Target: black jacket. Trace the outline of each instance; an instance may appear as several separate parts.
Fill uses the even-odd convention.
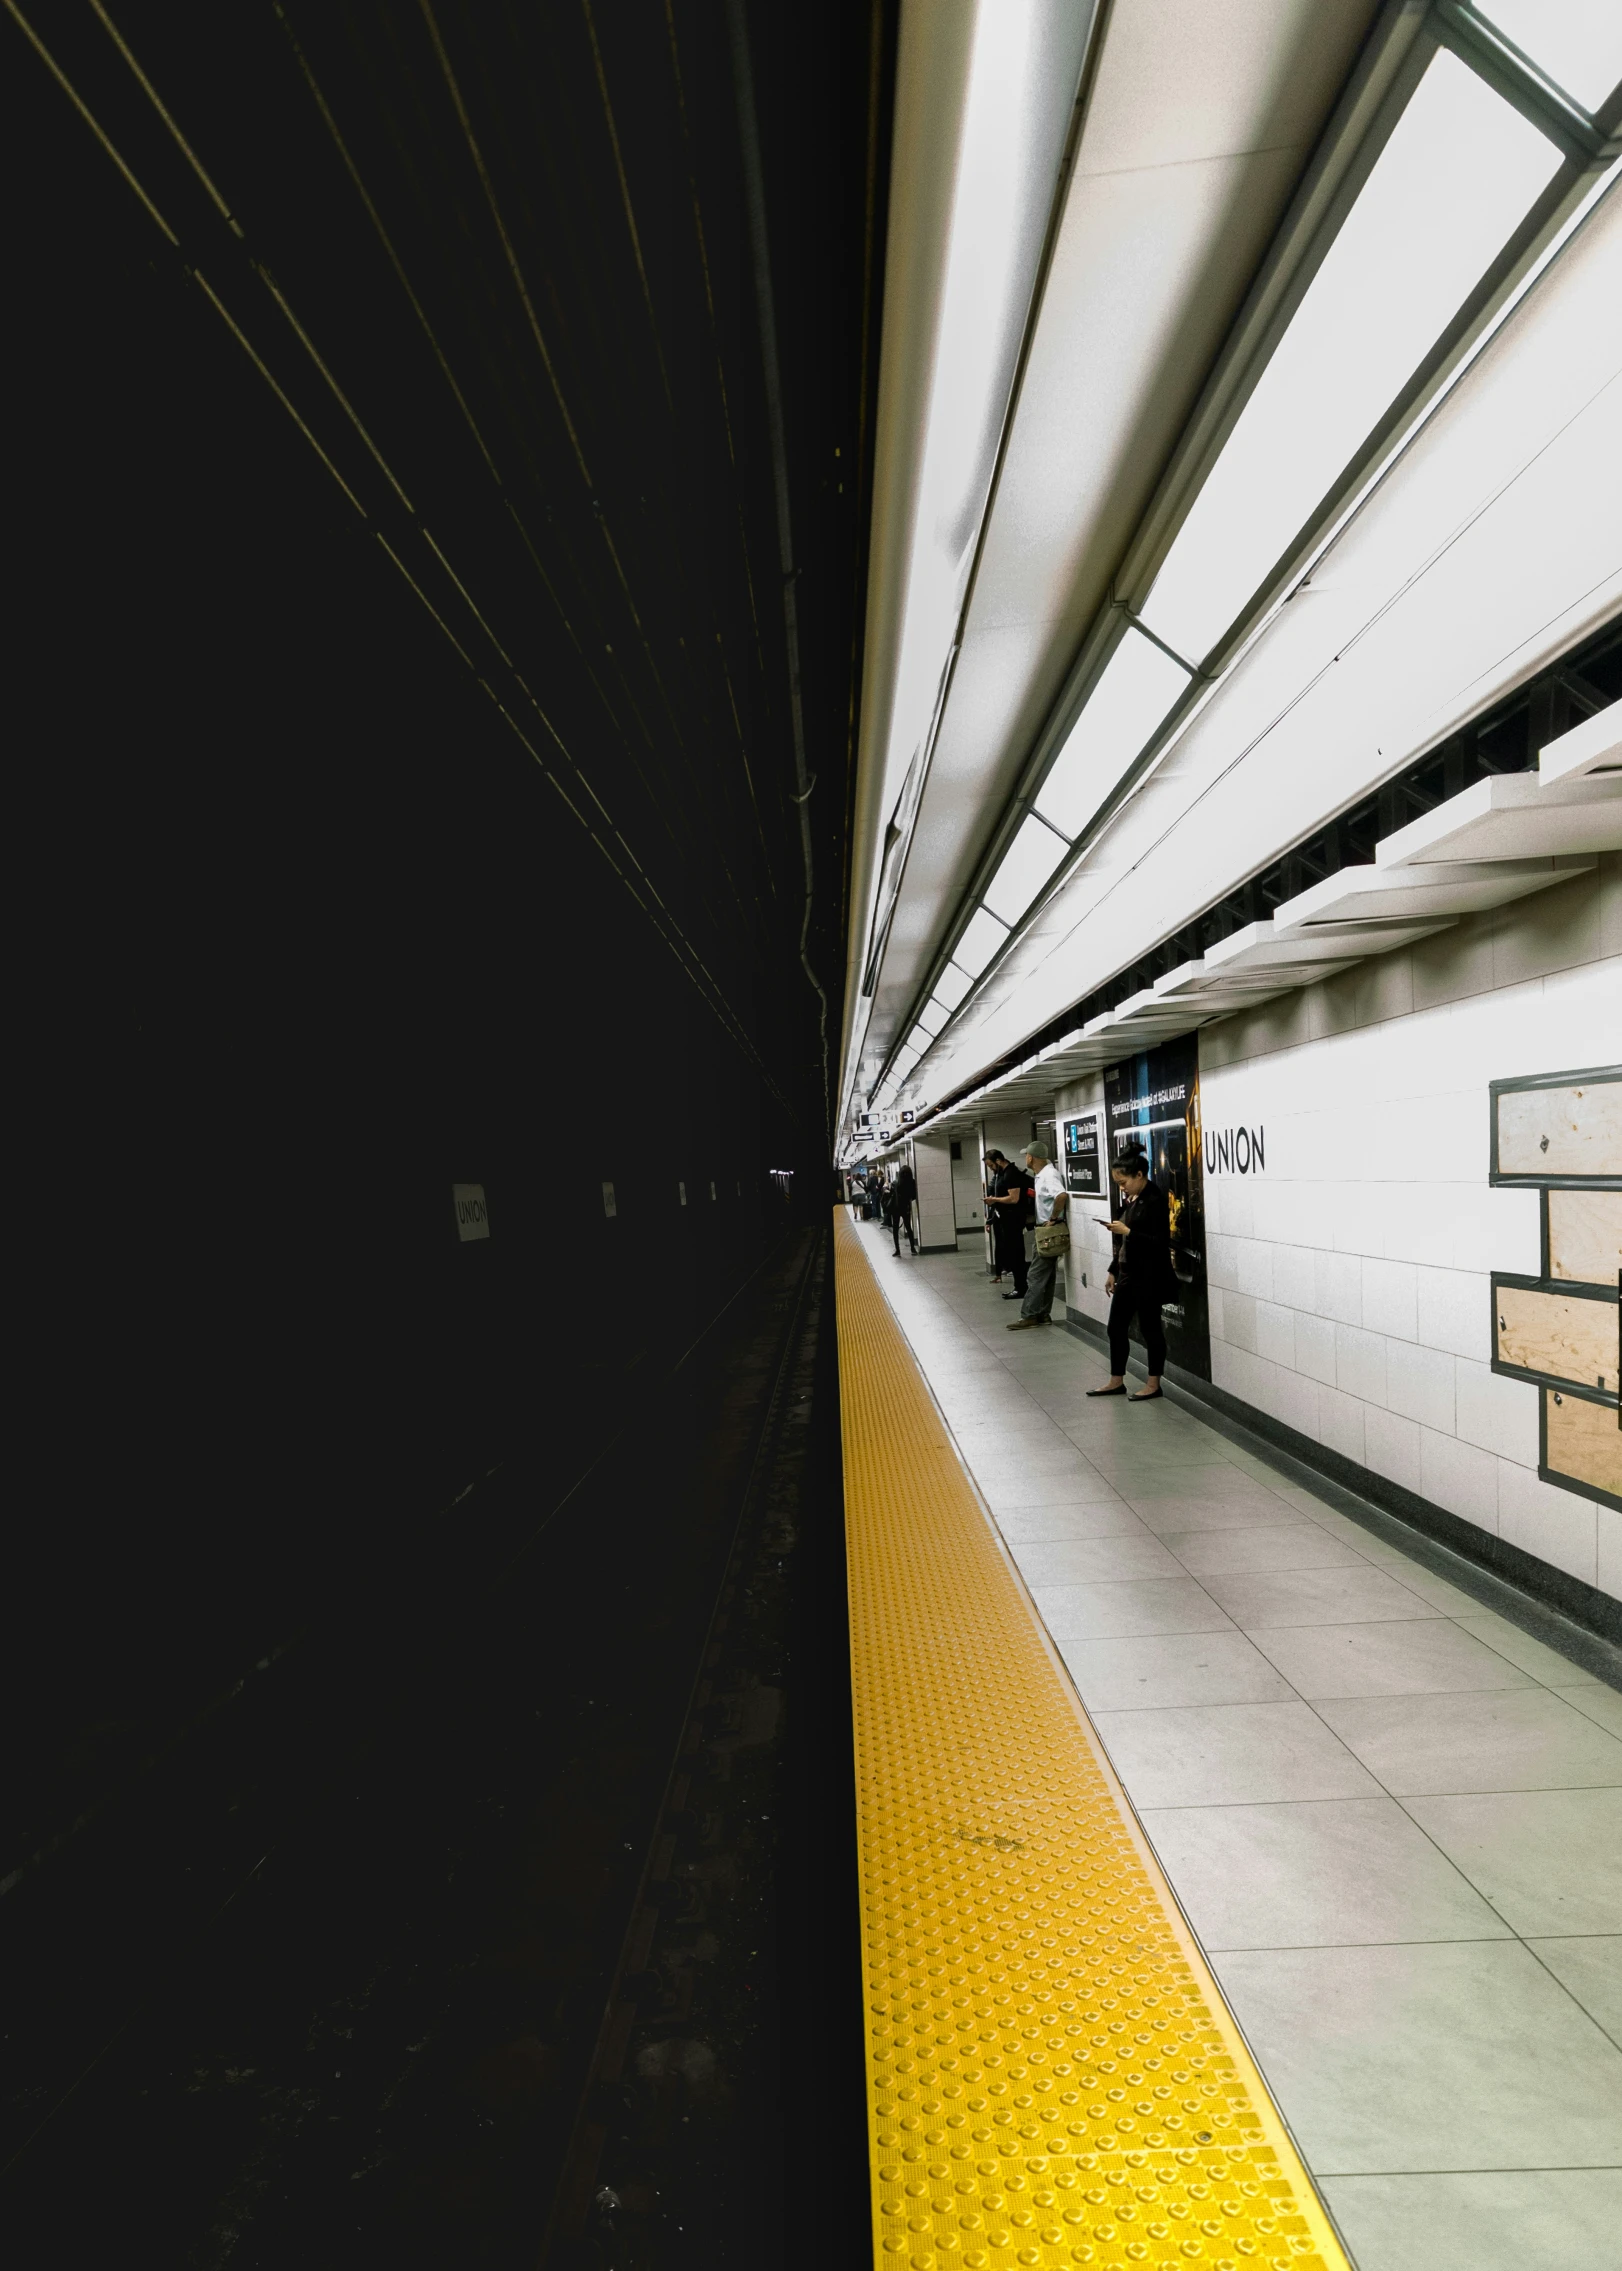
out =
[[[903,1166],[898,1172],[890,1188],[886,1210],[886,1221],[906,1220],[916,1196],[916,1180],[910,1168]]]
[[[1135,1290],[1162,1301],[1175,1298],[1177,1282],[1171,1259],[1169,1210],[1166,1193],[1150,1180],[1137,1198],[1126,1202],[1118,1217],[1128,1225],[1130,1235],[1119,1241],[1120,1253],[1113,1269],[1118,1283],[1130,1283]]]

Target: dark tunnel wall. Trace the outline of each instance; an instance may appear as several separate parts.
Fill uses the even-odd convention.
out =
[[[12,169],[7,443],[9,773],[21,923],[10,1065],[22,1162],[9,1277],[23,1458],[6,1582],[12,1745],[25,1761],[7,1844],[36,1838],[328,1602],[403,1550],[478,1472],[541,1445],[572,1456],[636,1418],[639,1368],[668,1362],[788,1224],[827,1195],[816,1005],[797,958],[803,898],[771,475],[723,8],[606,10],[123,8],[118,27],[244,234],[237,239],[91,11],[35,28],[181,242],[171,247],[37,54],[8,26],[5,139]],[[810,950],[836,988],[859,578],[872,21],[855,9],[753,19],[784,365],[818,887]],[[491,1239],[457,1241],[451,1182],[486,1186]],[[322,118],[312,76],[407,274],[403,283]],[[329,388],[250,263],[262,260],[332,373]],[[614,854],[617,871],[511,728],[523,728]],[[512,239],[510,261],[480,191],[470,131]],[[458,568],[466,605],[422,539],[426,527]],[[363,425],[412,503],[406,514],[358,429]],[[455,639],[383,551],[388,542]]]

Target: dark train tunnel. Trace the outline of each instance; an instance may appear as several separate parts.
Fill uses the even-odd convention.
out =
[[[12,1070],[29,1187],[11,1277],[22,1458],[7,1549],[6,2216],[25,2262],[553,2261],[734,2260],[742,2222],[792,2251],[775,2184],[785,2125],[862,2181],[837,2083],[782,2092],[782,2028],[837,2035],[849,1809],[826,1263],[829,1117],[839,1000],[890,45],[881,9],[469,8],[14,9],[7,38],[9,683],[20,926]],[[666,1820],[682,1817],[714,1884],[656,1869]],[[759,2133],[744,2167],[719,2142],[734,2115]],[[604,2011],[644,2030],[606,2044]]]

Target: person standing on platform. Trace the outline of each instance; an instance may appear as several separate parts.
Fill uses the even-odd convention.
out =
[[[1062,1179],[1053,1166],[1045,1146],[1033,1142],[1026,1151],[1026,1166],[1033,1179],[1032,1189],[1037,1236],[1037,1251],[1029,1266],[1027,1287],[1019,1318],[1010,1323],[1008,1330],[1021,1330],[1050,1323],[1060,1243],[1055,1239],[1053,1251],[1043,1252],[1043,1231],[1050,1226],[1064,1223],[1068,1214],[1068,1196]]]
[[[1012,1276],[1014,1292],[1004,1294],[1002,1298],[1023,1300],[1028,1285],[1025,1230],[1031,1207],[1031,1178],[998,1150],[988,1154],[988,1163],[996,1165],[988,1187],[987,1202],[992,1224],[996,1273]]]
[[[989,1147],[983,1155],[983,1198],[985,1205],[985,1223],[992,1236],[992,1263],[990,1283],[1000,1284],[1004,1271],[1002,1254],[997,1232],[999,1216],[996,1201],[998,1189],[998,1175],[1005,1162],[1004,1156],[996,1147]]]
[[[911,1253],[916,1255],[918,1248],[913,1222],[913,1208],[916,1195],[916,1182],[910,1165],[903,1161],[890,1187],[888,1219],[893,1231],[895,1256],[899,1259],[901,1230],[905,1227]]]
[[[1135,1311],[1143,1335],[1148,1376],[1145,1388],[1127,1398],[1135,1402],[1161,1397],[1166,1345],[1161,1318],[1162,1303],[1176,1293],[1176,1281],[1171,1259],[1169,1209],[1166,1194],[1149,1178],[1147,1157],[1141,1152],[1128,1152],[1117,1163],[1117,1187],[1122,1202],[1110,1228],[1116,1239],[1116,1258],[1105,1286],[1110,1298],[1108,1323],[1111,1375],[1106,1387],[1088,1392],[1092,1398],[1126,1394],[1125,1377],[1130,1344],[1129,1327]]]

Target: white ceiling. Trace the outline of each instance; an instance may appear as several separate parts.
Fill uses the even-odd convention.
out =
[[[889,1051],[947,914],[955,904],[1150,497],[1376,11],[1375,0],[1136,0],[1110,10],[1094,65],[1075,165],[1063,197],[1049,265],[962,630],[962,640],[872,1004],[860,995],[878,891],[876,845],[891,817],[914,740],[890,733],[897,658],[874,634],[885,596],[874,584],[858,791],[859,853],[847,1012],[847,1084],[866,1089]],[[909,103],[907,32],[923,10],[904,9],[900,105]],[[956,623],[938,621],[933,670],[944,668]],[[884,357],[908,352],[887,305]],[[898,169],[911,163],[916,136],[897,150]],[[903,211],[919,202],[902,183]]]
[[[920,1069],[930,1094],[950,1093],[1340,810],[1347,807],[1622,607],[1622,199],[1612,194],[1520,307],[1322,561],[1307,586],[1279,612],[966,1012]]]
[[[1045,1025],[1622,607],[1622,206],[1616,165],[1585,177],[1595,201],[1297,590],[1209,693],[1033,922],[908,1074],[894,1106],[925,1107],[974,1085]],[[1101,606],[1349,73],[1376,8],[1314,0],[1142,0],[1110,9],[1086,74],[1076,164],[1057,197],[1050,253],[960,629],[961,643],[905,859],[872,999],[859,990],[875,934],[876,858],[908,758],[863,728],[844,1094],[859,1109],[885,1062]],[[1602,819],[1593,848],[1555,828],[1548,851],[1605,848],[1619,823]],[[888,668],[870,620],[869,674]],[[1163,1007],[1144,1001],[1133,1014],[1146,1033]],[[934,632],[944,668],[953,636],[942,617]]]

